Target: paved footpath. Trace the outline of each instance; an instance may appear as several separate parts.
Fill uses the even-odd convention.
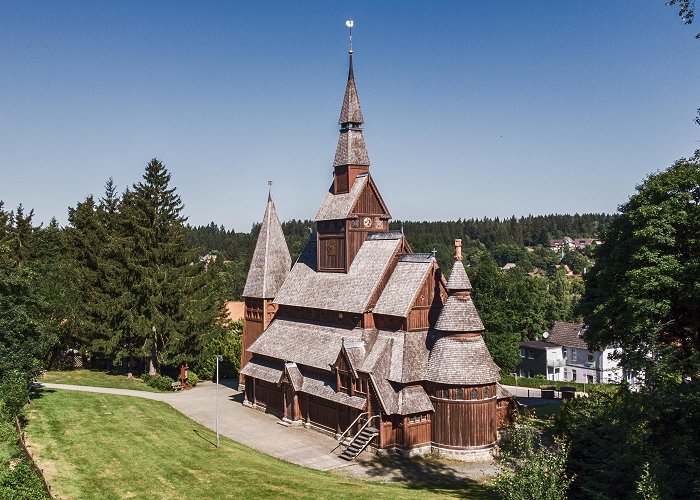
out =
[[[493,463],[426,462],[396,457],[377,458],[373,453],[364,452],[354,462],[346,462],[330,451],[338,444],[335,439],[319,432],[301,427],[279,425],[279,418],[242,406],[242,395],[237,389],[221,384],[218,391],[220,434],[262,452],[290,462],[317,470],[330,471],[343,476],[366,480],[390,482],[455,481],[473,480],[482,481],[496,474],[497,469]],[[173,393],[153,393],[135,390],[44,383],[40,384],[47,388],[112,394],[137,397],[166,402],[176,410],[212,430],[216,428],[216,403],[217,397],[216,384],[202,381],[195,389]]]
[[[339,443],[332,437],[300,427],[288,427],[279,424],[279,418],[245,407],[241,404],[242,394],[238,391],[225,385],[219,385],[218,395],[219,409],[219,430],[220,434],[262,452],[293,463],[319,470],[327,470],[350,465],[338,457],[330,451]],[[173,393],[156,393],[134,390],[44,383],[40,384],[47,388],[103,393],[138,397],[166,402],[175,409],[213,431],[216,427],[216,401],[217,397],[216,384],[209,382],[201,382],[195,389]]]

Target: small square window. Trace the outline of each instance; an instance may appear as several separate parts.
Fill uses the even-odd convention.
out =
[[[593,363],[594,359],[594,355],[593,353],[589,351],[587,357],[587,359],[589,363]]]
[[[520,356],[521,358],[525,358],[525,348],[521,347],[520,350]]]

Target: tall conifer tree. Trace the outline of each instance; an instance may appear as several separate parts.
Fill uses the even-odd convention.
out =
[[[188,230],[185,225],[186,218],[181,215],[183,205],[175,189],[170,187],[171,176],[159,160],[153,159],[148,163],[142,180],[122,197],[120,217],[121,235],[117,248],[123,271],[123,299],[118,310],[124,312],[121,323],[123,340],[120,355],[131,354],[135,347],[149,359],[149,373],[157,373],[161,363],[178,363],[199,352],[203,339],[210,334],[223,307],[222,293],[217,293],[216,274],[207,275],[203,266],[197,262],[197,254],[188,248]]]

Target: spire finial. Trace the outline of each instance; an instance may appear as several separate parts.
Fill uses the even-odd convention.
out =
[[[349,53],[351,56],[353,52],[352,45],[352,29],[354,25],[354,23],[353,19],[348,19],[345,23],[349,30]]]
[[[455,253],[454,257],[456,261],[460,261],[463,259],[462,254],[462,240],[460,239],[455,239],[454,245],[455,247]]]
[[[271,190],[273,182],[272,180],[269,180],[267,181],[268,185],[268,201],[272,200],[271,199]]]

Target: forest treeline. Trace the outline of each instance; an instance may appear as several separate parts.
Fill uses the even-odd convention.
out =
[[[550,240],[568,236],[573,238],[586,237],[600,237],[616,215],[600,213],[582,214],[556,214],[505,218],[461,219],[454,221],[392,221],[389,228],[393,230],[403,230],[410,245],[415,252],[429,252],[436,249],[436,257],[443,268],[449,269],[453,253],[454,239],[462,239],[466,246],[479,246],[490,253],[500,266],[510,261],[523,265],[527,271],[553,265],[552,254],[544,254],[546,258],[526,258],[525,247],[546,249]],[[226,261],[232,272],[231,300],[239,300],[261,224],[254,224],[249,232],[236,232],[212,222],[208,225],[190,227],[189,240],[191,247],[217,254]],[[291,220],[281,224],[294,262],[311,234],[315,229],[315,223],[310,220]],[[574,271],[582,272],[582,268]]]
[[[493,218],[429,222],[393,221],[389,228],[393,230],[402,230],[414,252],[435,252],[443,272],[448,273],[452,266],[455,239],[462,239],[465,261],[474,288],[473,294],[486,328],[485,340],[495,360],[505,373],[511,372],[519,360],[518,341],[539,339],[556,321],[577,321],[574,311],[583,290],[583,275],[592,266],[591,249],[558,253],[549,248],[549,239],[567,236],[574,238],[598,236],[615,217],[607,214],[537,216],[503,219]],[[228,294],[229,300],[240,300],[260,227],[257,223],[249,233],[238,233],[212,223],[208,225],[190,228],[189,244],[200,251],[217,255],[217,262],[227,268],[229,281]],[[282,224],[292,258],[296,260],[315,227],[313,221],[292,220]],[[566,264],[578,276],[567,276],[562,264]],[[506,272],[500,268],[507,263],[514,263],[516,267]]]

